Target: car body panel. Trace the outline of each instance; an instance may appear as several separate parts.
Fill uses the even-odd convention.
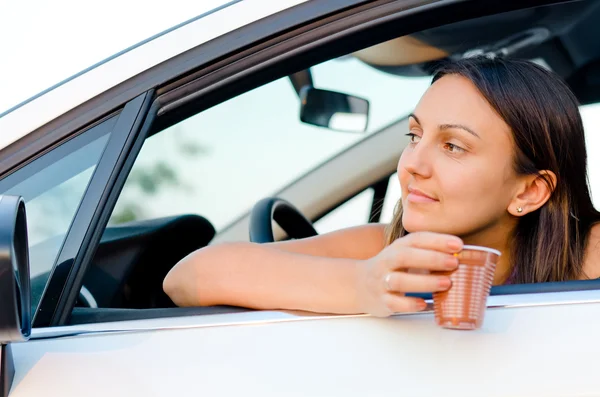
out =
[[[260,312],[136,321],[56,329],[46,335],[82,333],[77,336],[32,341],[14,345],[16,376],[11,396],[50,395],[72,396],[141,395],[252,395],[271,396],[290,395],[399,396],[482,396],[518,395],[537,396],[581,396],[600,391],[600,378],[592,361],[600,355],[600,346],[592,342],[600,332],[600,291],[580,291],[574,292],[489,297],[484,327],[476,331],[447,330],[435,325],[432,312],[404,315],[381,319],[367,316],[328,316],[305,313]],[[159,329],[147,333],[143,329]],[[34,338],[44,337],[39,332]],[[101,334],[93,330],[104,329]]]
[[[600,347],[595,341],[600,329],[600,290],[555,293],[491,296],[483,328],[476,331],[447,330],[435,326],[432,311],[383,319],[362,315],[335,316],[273,311],[264,311],[55,327],[34,330],[31,341],[12,345],[16,372],[10,396],[51,395],[69,396],[144,395],[250,394],[273,395],[338,395],[353,396],[376,395],[529,395],[589,395],[600,390],[600,380],[591,361],[600,355]],[[109,88],[189,49],[246,24],[303,2],[299,0],[272,1],[246,0],[231,5],[147,43],[87,72],[0,118],[0,149]],[[324,208],[363,187],[374,169],[379,178],[393,169],[392,148],[389,144],[389,153],[363,169],[354,171],[355,183],[344,191],[332,184],[328,191],[339,190],[338,194],[328,197],[325,204],[307,196],[306,184],[318,189],[310,174],[279,192],[285,197],[306,201],[299,207]],[[322,170],[320,180],[332,180],[354,152],[363,156],[373,149],[347,151],[348,158]],[[246,234],[243,218],[230,236]],[[381,135],[380,144],[394,137],[390,134]]]

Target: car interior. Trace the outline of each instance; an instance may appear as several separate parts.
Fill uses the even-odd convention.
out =
[[[82,291],[71,316],[70,324],[201,314],[236,312],[250,309],[234,307],[177,308],[162,290],[162,281],[169,270],[181,259],[193,251],[216,242],[248,238],[249,230],[261,235],[253,241],[266,241],[270,238],[302,237],[316,233],[310,224],[366,188],[380,184],[396,171],[397,153],[390,144],[398,129],[404,128],[407,120],[401,119],[382,129],[308,173],[257,205],[254,211],[237,220],[217,234],[210,221],[199,214],[193,214],[125,223],[107,227],[84,278]],[[389,39],[390,30],[378,32],[373,40],[381,43],[351,52],[351,56],[384,73],[400,76],[429,76],[441,60],[483,53],[490,53],[533,60],[555,71],[565,79],[582,104],[600,103],[600,39],[600,2],[578,1],[515,11],[472,19],[428,29],[409,35]],[[287,74],[298,93],[306,102],[299,115],[302,121],[332,129],[332,115],[341,108],[323,109],[339,99],[344,112],[366,117],[368,112],[358,97],[355,101],[343,93],[325,92],[312,86],[310,66]],[[591,281],[501,286],[492,288],[492,294],[512,294],[549,291],[600,288],[597,281]],[[284,234],[271,229],[273,220],[285,230]],[[196,107],[181,113],[192,114],[203,110],[202,106],[192,105]],[[338,179],[340,169],[346,170],[347,176],[343,182]],[[361,167],[351,166],[360,158]],[[226,92],[223,96],[234,96],[235,92]],[[375,199],[380,200],[381,196],[382,188]],[[174,121],[161,121],[163,126]]]

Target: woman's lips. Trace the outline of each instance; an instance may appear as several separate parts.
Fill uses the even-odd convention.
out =
[[[437,200],[429,196],[425,193],[417,189],[411,188],[409,186],[408,191],[407,200],[411,202],[418,203],[430,203],[437,202],[440,200]]]

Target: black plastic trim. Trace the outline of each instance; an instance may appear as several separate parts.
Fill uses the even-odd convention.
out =
[[[102,217],[104,207],[124,165],[138,138],[138,132],[153,99],[152,91],[141,95],[128,103],[120,114],[84,195],[64,242],[34,318],[34,327],[39,327],[63,324],[69,316],[79,291],[85,270],[83,264],[87,264],[95,251],[87,248],[97,246],[104,228],[108,220]]]
[[[581,291],[600,290],[600,279],[592,279],[590,280],[575,280],[559,282],[532,283],[526,284],[513,284],[492,286],[490,293],[490,296],[503,295],[515,295],[530,294],[551,293],[564,292]],[[425,299],[432,299],[432,293],[407,293],[406,296],[419,297]]]
[[[0,345],[0,397],[8,397],[14,378],[15,371],[14,364],[14,360],[11,345],[7,344],[8,345]]]
[[[165,85],[221,59],[266,40],[279,33],[321,18],[328,15],[372,1],[373,0],[329,0],[325,1],[308,1],[267,17],[202,44],[143,72],[71,110],[1,150],[0,163],[0,178],[16,166],[36,155],[55,142],[63,139],[75,131],[102,117],[147,91]]]
[[[101,180],[97,181],[96,188],[100,189],[105,188],[104,193],[97,205],[97,211],[94,215],[90,229],[94,233],[91,239],[83,244],[81,248],[83,256],[76,268],[75,278],[71,287],[67,289],[70,294],[66,300],[63,308],[59,311],[60,317],[56,318],[52,325],[63,325],[67,324],[77,299],[87,271],[95,254],[112,212],[126,180],[141,149],[156,115],[157,105],[155,101],[155,92],[151,90],[146,93],[138,115],[129,133],[128,139],[125,143],[125,149],[115,163],[111,177],[107,184],[103,185]]]
[[[0,343],[22,342],[28,340],[31,332],[30,272],[29,263],[27,225],[25,205],[22,196],[2,195],[0,199],[0,337]]]
[[[0,262],[0,320],[0,397],[7,397],[11,388],[15,375],[14,360],[11,348],[11,342],[23,342],[29,340],[31,332],[30,274],[29,263],[27,227],[25,204],[22,197],[2,195],[0,199],[0,223],[1,227]]]
[[[220,306],[192,307],[176,307],[162,308],[140,309],[88,308],[81,308],[75,307],[70,320],[69,325],[93,324],[91,323],[155,319],[189,316],[199,316],[219,314],[248,312],[256,310],[254,309],[232,306],[218,305]]]
[[[600,290],[600,279],[593,279],[591,280],[576,280],[560,282],[533,283],[531,284],[514,284],[493,286],[489,295],[513,295],[520,294],[543,293],[575,291]]]
[[[300,24],[293,29],[286,29],[261,42],[257,43],[252,46],[246,46],[235,53],[221,58],[205,67],[200,68],[184,77],[163,86],[157,90],[157,95],[163,98],[165,102],[173,102],[168,96],[175,95],[181,98],[181,94],[173,92],[178,88],[184,88],[188,93],[193,91],[193,87],[189,87],[188,84],[202,77],[233,63],[243,59],[251,55],[285,42],[292,39],[338,20],[343,19],[350,15],[361,13],[366,10],[378,7],[385,4],[394,2],[396,0],[383,0],[357,1],[351,2],[350,1],[332,1],[330,5],[334,5],[334,3],[341,3],[339,8],[336,13],[324,13],[320,19],[312,20],[304,24]],[[423,3],[442,0],[411,0]],[[301,6],[291,7],[291,10],[295,10]],[[305,14],[303,11],[299,13],[302,18]]]

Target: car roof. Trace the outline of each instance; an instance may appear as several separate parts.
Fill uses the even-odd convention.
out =
[[[96,5],[91,9],[73,6],[73,0],[58,0],[49,4],[40,4],[33,12],[26,3],[14,2],[0,14],[0,37],[19,37],[18,41],[4,40],[0,46],[7,62],[0,64],[0,116],[74,77],[148,41],[192,21],[213,10],[229,5],[232,0],[211,0],[195,3],[184,3],[185,0],[172,0],[169,7],[165,9],[150,7],[140,10],[140,0],[132,0],[117,10],[113,8],[121,0],[107,0],[101,5]],[[87,18],[92,11],[95,18]]]
[[[125,49],[102,61],[49,88],[0,114],[0,150],[38,128],[111,88],[188,50],[241,27],[278,12],[307,1],[308,0],[283,0],[276,2],[266,2],[259,0],[243,0],[224,1],[216,0],[218,6],[189,20],[174,26],[135,45]]]

